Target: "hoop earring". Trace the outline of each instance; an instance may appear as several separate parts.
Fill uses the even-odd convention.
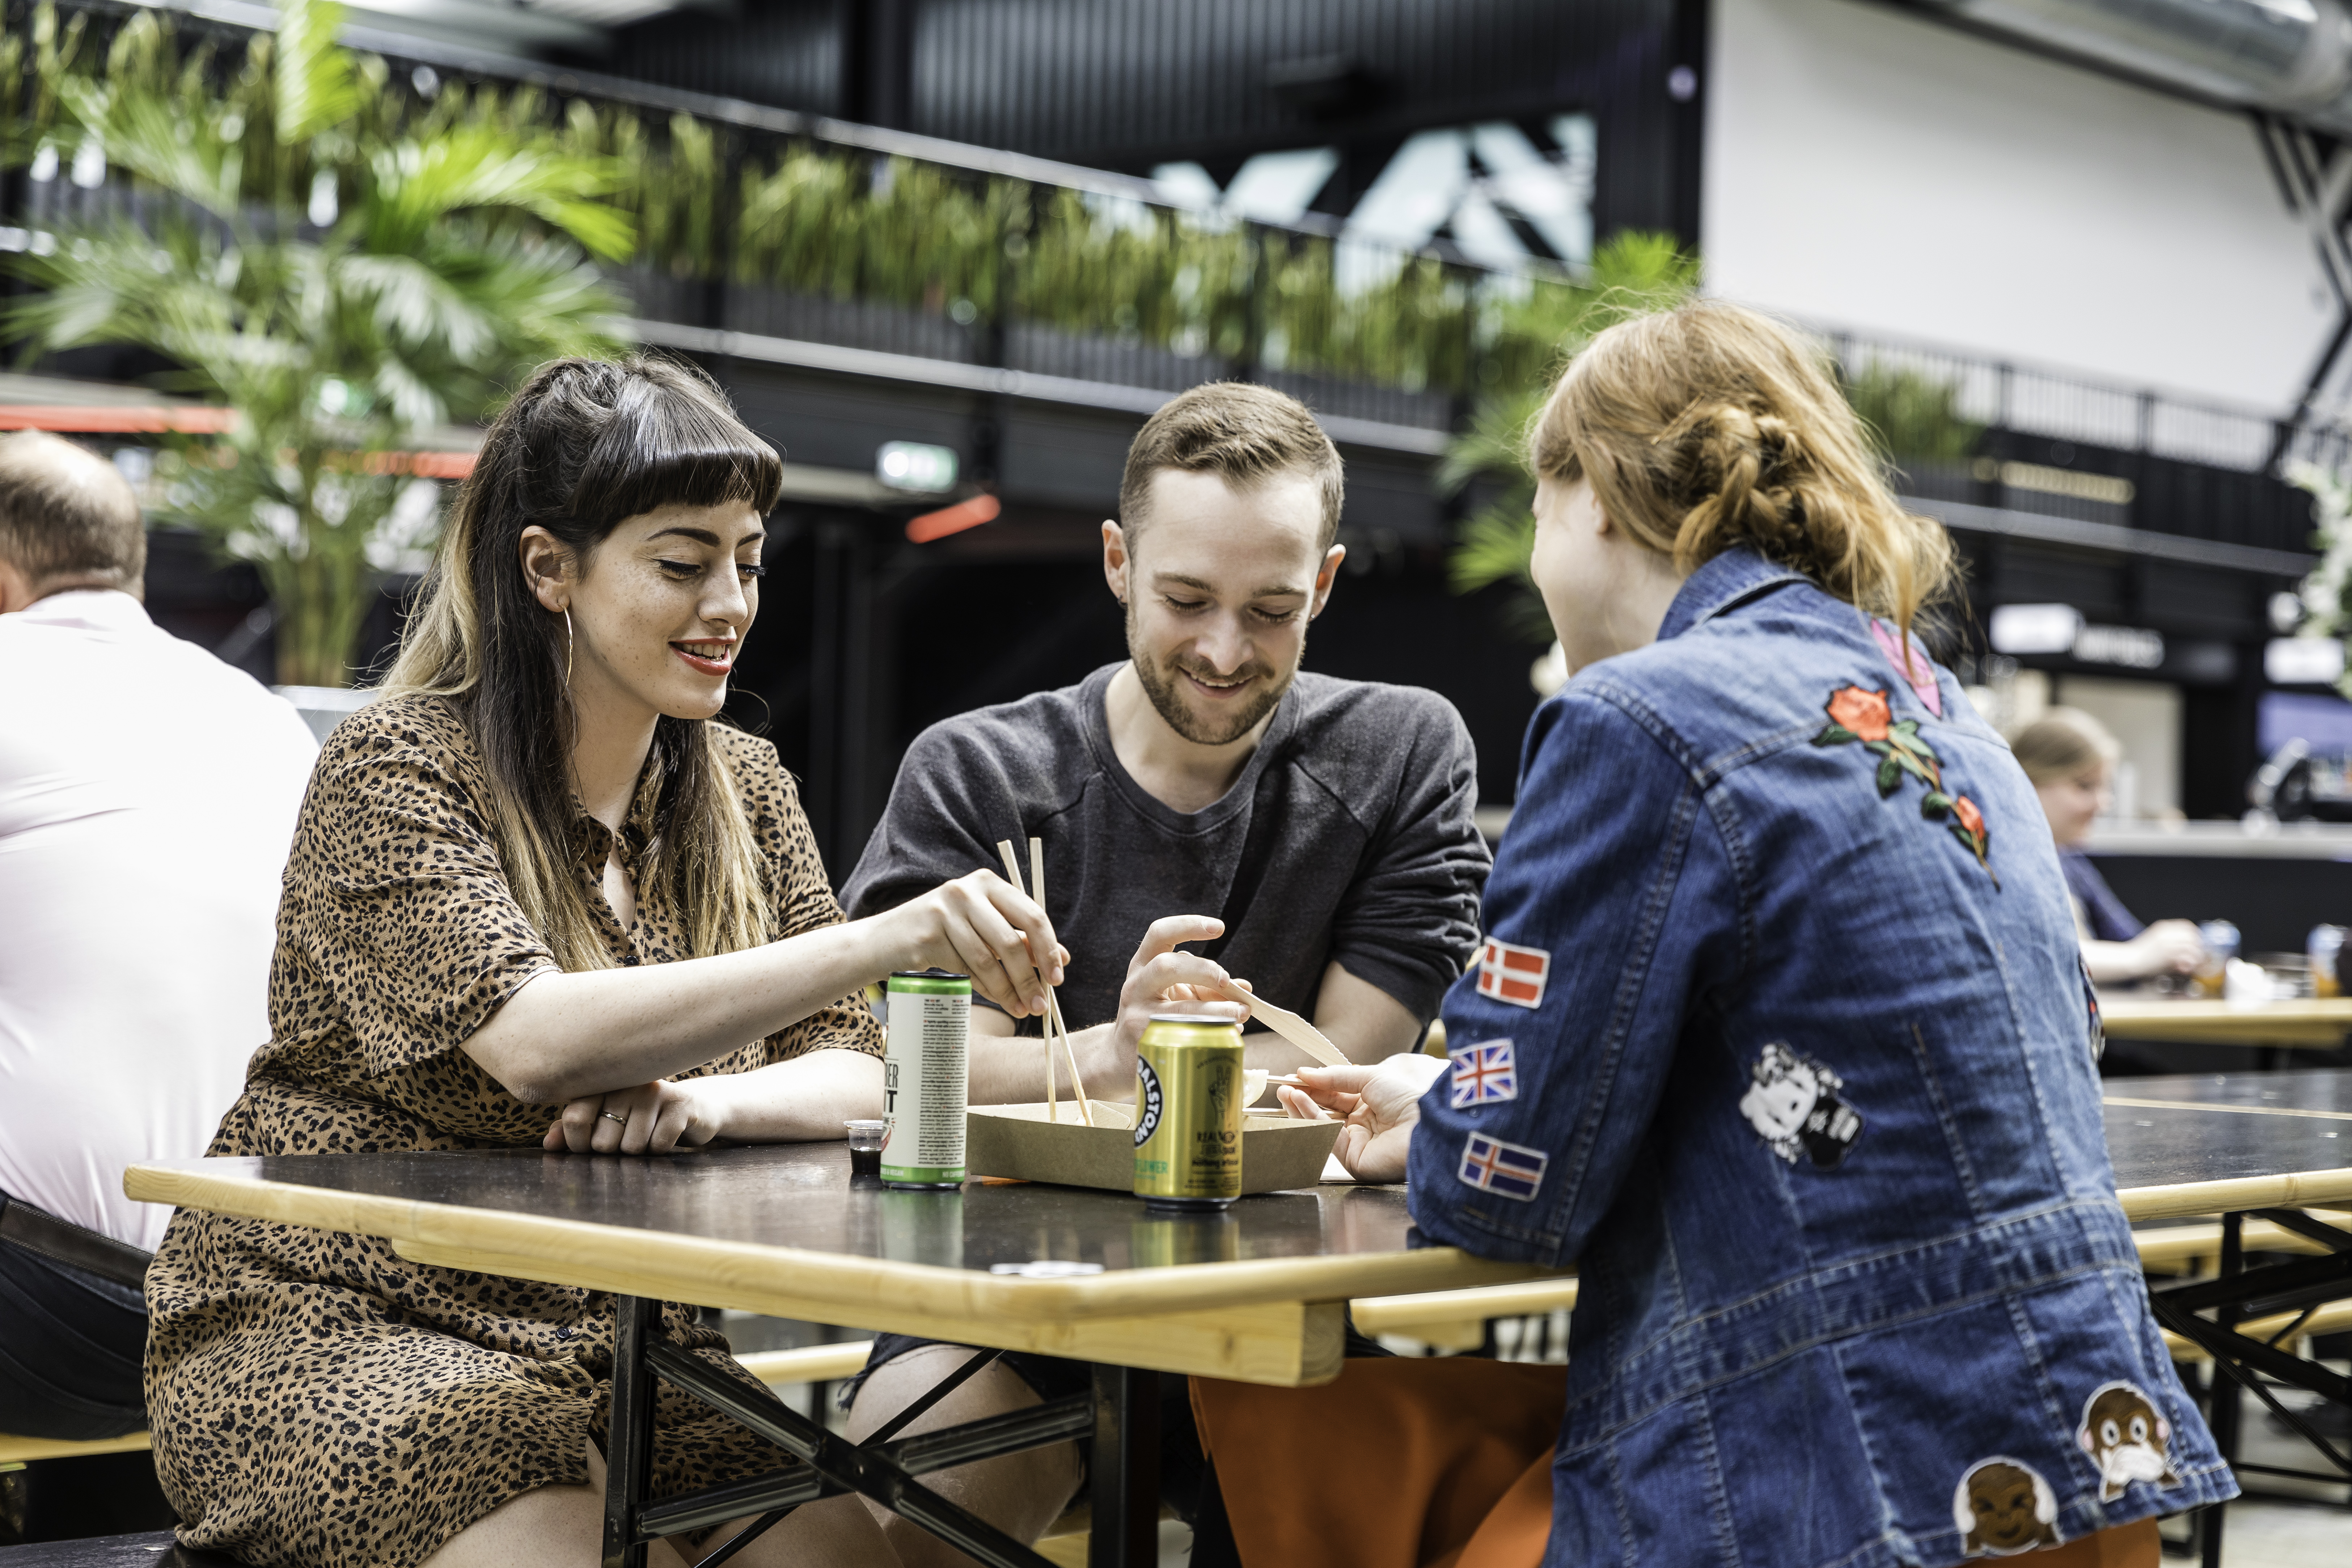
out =
[[[567,633],[567,649],[564,684],[568,691],[572,679],[574,647],[574,642],[572,627],[567,606],[563,611]]]

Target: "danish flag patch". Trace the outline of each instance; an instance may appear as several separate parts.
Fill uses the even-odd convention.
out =
[[[1548,981],[1550,954],[1543,950],[1513,945],[1490,937],[1484,943],[1480,959],[1480,971],[1475,988],[1480,994],[1495,1000],[1531,1009],[1539,1008]]]
[[[1452,1068],[1450,1108],[1458,1110],[1480,1104],[1514,1100],[1517,1092],[1513,1041],[1507,1037],[1448,1049]]]
[[[1540,1151],[1507,1142],[1475,1131],[1468,1139],[1457,1176],[1466,1185],[1519,1202],[1531,1201],[1538,1194],[1549,1157]]]

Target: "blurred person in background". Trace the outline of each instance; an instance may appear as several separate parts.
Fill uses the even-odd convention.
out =
[[[123,1168],[140,1161],[199,1157],[242,1086],[247,1059],[268,1037],[266,990],[280,876],[317,744],[297,710],[242,672],[154,626],[142,607],[145,527],[134,493],[110,463],[68,441],[28,431],[0,438],[0,1432],[84,1441],[139,1431],[148,1424],[140,1375],[148,1327],[142,1280],[170,1214],[122,1195]]]
[[[2112,775],[2121,750],[2112,734],[2091,714],[2073,708],[2054,708],[2011,737],[2012,750],[2036,791],[2057,847],[2085,965],[2097,984],[2119,984],[2192,972],[2205,956],[2205,945],[2194,922],[2176,918],[2144,925],[2120,902],[2084,851],[2095,821],[2110,806]]]
[[[1341,1051],[1362,1062],[1416,1047],[1443,994],[1475,952],[1476,903],[1492,859],[1475,822],[1475,752],[1461,716],[1436,692],[1303,672],[1309,626],[1327,605],[1341,561],[1342,462],[1309,408],[1283,392],[1246,383],[1210,383],[1176,396],[1144,423],[1128,454],[1118,519],[1100,527],[1106,587],[1123,607],[1130,657],[1068,687],[944,720],[916,739],[900,767],[887,807],[843,895],[853,915],[884,910],[971,868],[999,864],[996,841],[1043,837],[1051,910],[1073,956],[1059,998],[1088,1096],[1122,1100],[1134,1093],[1137,1041],[1155,1010],[1242,1010],[1214,998],[1238,975],[1269,1001],[1310,1017]],[[1060,1445],[948,1470],[926,1482],[1026,1541],[1050,1523],[1081,1481],[1076,1446]],[[1088,1390],[1090,1370],[1071,1361],[1013,1353],[991,1365],[907,1428],[917,1433]],[[874,1431],[971,1355],[971,1350],[886,1333],[850,1394],[853,1436]],[[980,1103],[1044,1100],[1045,1042],[999,1010],[973,1008],[971,1098]],[[1162,1380],[1162,1496],[1190,1521],[1202,1468],[1181,1379]],[[908,1568],[967,1561],[925,1531],[876,1510]],[[1284,1072],[1311,1059],[1277,1036],[1253,1032],[1245,1037],[1248,1065]],[[1381,1353],[1351,1335],[1351,1353]]]

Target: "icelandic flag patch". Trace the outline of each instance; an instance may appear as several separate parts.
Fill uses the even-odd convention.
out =
[[[1518,1202],[1531,1201],[1538,1194],[1549,1156],[1540,1151],[1507,1142],[1477,1131],[1469,1136],[1457,1176],[1468,1185]]]
[[[1450,1108],[1456,1110],[1485,1103],[1515,1100],[1517,1091],[1513,1041],[1507,1037],[1448,1049],[1448,1058],[1452,1068]]]
[[[1550,954],[1543,950],[1514,945],[1488,937],[1482,947],[1476,992],[1495,1000],[1531,1009],[1539,1008],[1548,979]]]

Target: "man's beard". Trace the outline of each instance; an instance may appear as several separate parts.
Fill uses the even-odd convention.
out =
[[[1212,681],[1228,679],[1179,658],[1171,658],[1164,669],[1140,647],[1137,635],[1137,612],[1130,602],[1126,617],[1130,659],[1146,695],[1162,720],[1181,737],[1198,744],[1219,746],[1237,741],[1261,721],[1276,707],[1297,675],[1297,664],[1276,679],[1265,680],[1259,689],[1213,728],[1190,709],[1176,683],[1188,672]],[[1235,673],[1242,679],[1273,675],[1264,664],[1255,663]]]

